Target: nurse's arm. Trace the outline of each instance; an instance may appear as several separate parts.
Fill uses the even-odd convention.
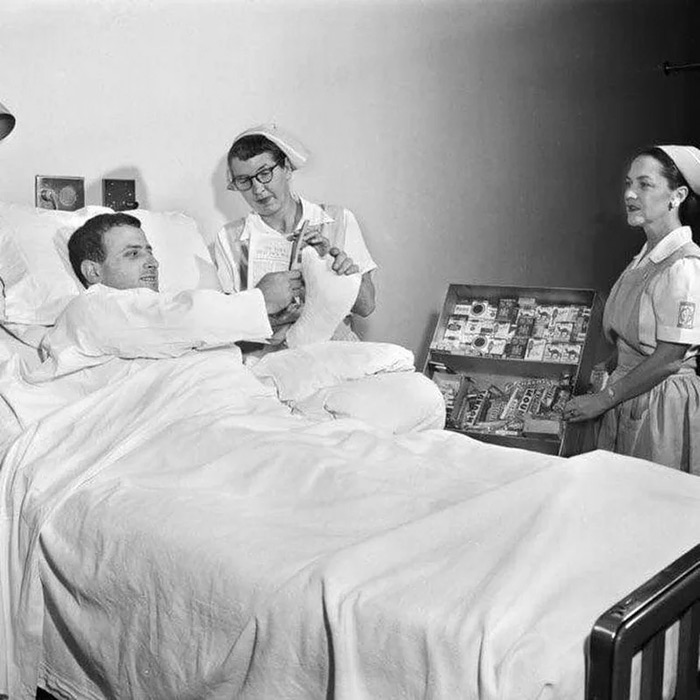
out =
[[[618,352],[617,347],[614,347],[609,356],[604,360],[596,365],[596,367],[600,367],[605,370],[608,374],[612,374],[616,368],[618,363]]]
[[[363,274],[356,301],[352,308],[352,312],[362,317],[368,317],[375,309],[376,303],[375,299],[376,295],[374,284],[371,277],[372,271],[368,271]]]
[[[595,418],[620,403],[645,393],[679,370],[690,345],[661,341],[657,341],[657,346],[654,352],[623,377],[615,382],[607,385],[604,390],[596,393],[576,397],[567,403],[563,411],[564,418],[572,422],[581,422]]]
[[[602,393],[607,394],[610,402],[608,408],[647,392],[680,369],[689,345],[662,341],[657,341],[657,346],[654,352],[633,369],[620,379],[607,387]],[[610,396],[608,389],[612,390],[613,396]]]

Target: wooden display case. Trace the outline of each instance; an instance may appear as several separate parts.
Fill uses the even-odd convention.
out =
[[[561,408],[569,396],[586,393],[599,346],[604,301],[595,290],[579,289],[450,284],[433,336],[423,372],[441,387],[448,403],[448,428],[487,442],[565,456],[581,453],[592,448],[591,423],[572,424],[561,420]]]

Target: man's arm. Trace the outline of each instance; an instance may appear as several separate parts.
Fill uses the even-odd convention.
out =
[[[77,357],[163,358],[179,356],[190,350],[226,346],[242,340],[261,341],[272,335],[263,294],[256,289],[231,295],[212,290],[198,290],[182,292],[176,294],[156,293],[146,289],[117,290],[100,285],[96,285],[71,301],[42,342],[42,346],[47,355],[57,359],[62,355]]]

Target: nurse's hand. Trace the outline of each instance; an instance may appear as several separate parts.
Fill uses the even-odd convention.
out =
[[[257,285],[264,297],[266,308],[268,314],[276,314],[289,306],[295,298],[299,296],[303,287],[303,283],[300,270],[290,270],[292,271],[274,272],[268,273],[263,276]]]
[[[314,247],[321,258],[328,254],[334,258],[331,268],[339,275],[349,275],[359,273],[359,268],[349,256],[342,250],[337,247],[332,247],[328,238],[323,235],[320,228],[310,227],[303,232],[302,247],[306,245]],[[288,237],[291,240],[293,236]]]
[[[603,414],[611,407],[609,398],[605,393],[599,392],[599,393],[583,395],[575,397],[568,401],[564,407],[562,416],[564,420],[574,423],[591,420]]]
[[[332,247],[328,253],[334,258],[332,269],[339,275],[350,275],[359,273],[359,269],[358,265],[354,263],[353,259],[350,257],[343,251],[336,247]]]
[[[330,241],[322,233],[322,228],[317,226],[311,226],[303,228],[302,232],[302,238],[300,250],[307,245],[314,247],[320,257],[324,257],[330,251],[331,247]],[[293,240],[294,235],[288,236],[289,240]]]

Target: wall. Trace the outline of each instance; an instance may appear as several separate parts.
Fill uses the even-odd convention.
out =
[[[234,134],[251,124],[274,119],[299,136],[315,155],[307,170],[296,175],[297,189],[312,199],[345,204],[356,212],[381,270],[377,277],[379,307],[365,328],[368,339],[400,342],[422,355],[448,282],[500,283],[607,288],[640,239],[623,224],[620,197],[625,157],[646,142],[681,142],[689,135],[685,103],[688,81],[665,78],[657,67],[665,60],[685,60],[690,35],[686,25],[690,2],[682,0],[224,0],[5,0],[0,11],[0,100],[11,106],[19,121],[14,134],[0,145],[0,199],[30,203],[35,174],[84,175],[88,182],[88,203],[99,203],[102,176],[137,176],[140,204],[159,210],[183,209],[197,218],[209,242],[222,222],[245,213],[242,202],[224,189],[224,155]]]

